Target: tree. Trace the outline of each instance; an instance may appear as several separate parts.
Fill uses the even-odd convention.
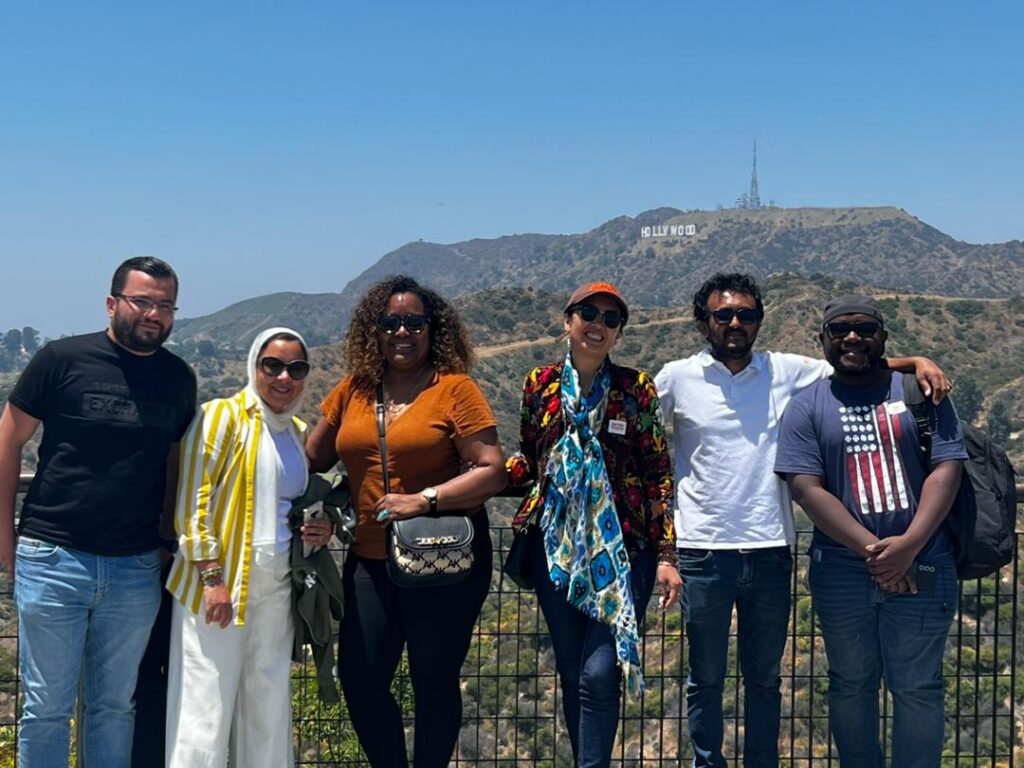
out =
[[[27,353],[32,354],[37,351],[40,345],[39,340],[39,332],[31,326],[26,326],[21,330],[22,338],[22,346]]]
[[[216,357],[217,351],[212,341],[208,339],[204,339],[199,341],[197,348],[198,355],[202,357]]]
[[[15,355],[21,352],[22,346],[22,332],[15,328],[9,330],[4,337],[4,347],[10,354]]]

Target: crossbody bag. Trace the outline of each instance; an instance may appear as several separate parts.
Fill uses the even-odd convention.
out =
[[[450,513],[421,515],[391,522],[386,536],[387,548],[387,570],[392,583],[402,587],[423,587],[455,584],[468,577],[474,562],[473,544],[474,530],[472,521],[468,516]],[[391,493],[388,460],[383,382],[377,388],[376,416],[379,438],[383,482],[385,494]]]

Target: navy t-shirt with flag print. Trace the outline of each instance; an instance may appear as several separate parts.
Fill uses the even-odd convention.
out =
[[[904,403],[902,375],[891,375],[890,380],[876,387],[864,389],[845,386],[833,378],[820,381],[797,394],[786,409],[781,426],[775,469],[780,475],[803,474],[822,477],[827,490],[841,500],[858,522],[880,539],[905,533],[913,518],[927,473],[921,452],[916,422]],[[966,459],[962,431],[952,403],[947,397],[938,407],[928,409],[932,417],[932,463]],[[924,560],[951,551],[951,542],[943,525],[919,554]],[[820,547],[842,547],[816,528],[813,542]]]

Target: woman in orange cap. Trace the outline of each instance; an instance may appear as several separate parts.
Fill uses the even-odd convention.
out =
[[[632,694],[643,689],[639,649],[644,614],[657,580],[663,609],[677,601],[681,587],[671,515],[665,513],[672,498],[672,468],[653,379],[644,372],[614,364],[608,355],[621,338],[630,313],[626,302],[614,284],[599,282],[580,285],[564,307],[564,327],[569,349],[563,361],[533,369],[525,380],[522,403],[520,451],[507,464],[512,484],[535,483],[518,510],[513,524],[518,534],[535,525],[538,530],[528,559],[539,602],[550,631],[563,693],[564,713],[577,766],[608,766],[617,729],[622,677]]]

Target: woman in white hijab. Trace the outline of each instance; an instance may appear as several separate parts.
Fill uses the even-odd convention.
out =
[[[294,763],[291,733],[290,666],[293,631],[290,607],[289,555],[291,536],[286,519],[293,499],[303,494],[309,477],[303,448],[306,426],[296,416],[301,404],[304,381],[310,369],[306,344],[298,333],[286,328],[272,328],[256,336],[248,356],[249,385],[231,397],[204,403],[182,442],[175,522],[179,545],[167,584],[174,598],[169,673],[166,754],[166,766],[224,768],[230,754],[232,766],[280,768]],[[328,519],[309,520],[301,531],[305,543],[324,546],[333,534]]]

